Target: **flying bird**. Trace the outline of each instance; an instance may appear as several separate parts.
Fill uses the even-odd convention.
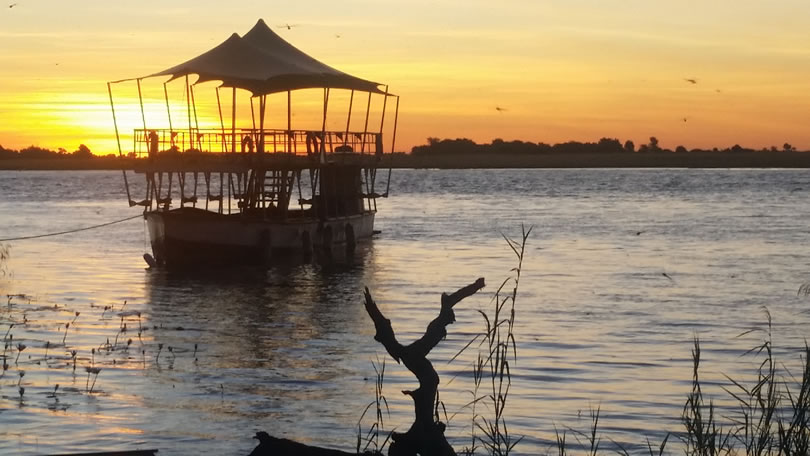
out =
[[[285,24],[281,25],[278,25],[277,28],[285,28],[289,30],[291,30],[291,28],[296,27],[299,25],[297,24]]]
[[[670,280],[670,281],[674,281],[674,279],[673,279],[666,273],[662,273],[662,276]]]
[[[684,80],[692,84],[697,84],[698,80],[695,78],[685,78]]]
[[[496,105],[495,110],[499,112],[504,112],[508,110],[505,108],[499,107],[501,106],[497,106]]]
[[[14,4],[10,4],[8,7],[8,8],[12,8],[18,5],[16,4],[18,3],[12,3]]]

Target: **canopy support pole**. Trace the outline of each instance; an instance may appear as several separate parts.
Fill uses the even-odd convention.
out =
[[[190,89],[191,103],[193,111],[194,121],[197,134],[196,140],[199,151],[202,151],[202,147],[201,140],[199,132],[199,126],[197,113],[196,106],[196,102],[194,94],[193,85],[188,86]]]
[[[395,143],[397,130],[399,105],[400,97],[396,95],[396,102],[394,123],[392,135],[392,140],[391,153],[393,154],[395,150]],[[391,176],[392,172],[392,164],[390,164],[389,167],[388,177],[386,186],[386,190],[383,196],[387,198],[389,194]]]
[[[352,112],[354,90],[352,89],[350,93],[350,101],[348,111],[346,128],[344,138],[343,144],[345,145],[347,142],[349,138],[348,137]]]
[[[361,141],[361,153],[364,153],[365,149],[366,137],[368,130],[368,125],[370,112],[371,98],[371,92],[369,92],[368,95],[367,107],[365,117],[365,121],[362,140]]]
[[[292,134],[291,123],[291,92],[289,89],[287,92],[287,150],[288,154],[292,152],[292,139],[290,135]]]
[[[256,97],[250,97],[250,102],[251,114],[253,130],[253,134],[255,142],[258,143],[258,138],[255,134],[256,130],[256,119],[254,109],[254,98]]]
[[[119,151],[119,156],[123,158],[123,154],[120,139],[116,116],[115,114],[113,98],[111,88],[111,84],[108,82],[107,84],[110,101],[116,136],[117,143]],[[128,202],[130,207],[134,205],[130,195],[130,191],[127,177],[125,168],[121,170],[123,175]]]
[[[236,124],[235,126],[236,118],[236,87],[233,87],[232,90],[232,126],[231,130],[232,138],[232,149],[235,153],[236,149]]]
[[[219,86],[216,89],[216,94],[218,110],[221,127],[222,137],[223,150],[227,153],[228,152],[226,136],[224,128],[224,120],[223,118],[221,104],[219,90]]]
[[[326,126],[327,118],[328,104],[330,92],[330,88],[325,88],[324,91],[323,119],[322,128],[322,133],[320,149],[320,157],[321,163],[325,163],[325,153],[326,149],[325,145],[326,141]]]
[[[167,84],[168,83],[164,83],[163,85],[164,91],[164,96],[166,104],[168,120],[169,125],[170,129],[170,135],[173,130],[169,101],[168,97]]]
[[[386,85],[383,107],[382,111],[381,118],[379,133],[382,134],[384,125],[386,109],[387,108],[388,90],[388,85]],[[382,151],[377,151],[377,153],[382,153]]]
[[[188,119],[189,141],[189,147],[191,147],[193,143],[193,138],[191,118],[191,107],[189,79],[187,74],[185,77],[186,93],[187,109]]]
[[[262,95],[259,99],[260,106],[259,107],[259,113],[260,117],[259,122],[259,128],[257,140],[258,148],[258,152],[262,155],[265,151],[264,126],[265,122],[266,104],[266,99],[267,95]]]
[[[146,125],[144,108],[142,94],[141,88],[140,79],[136,79],[137,87],[138,89],[139,101],[141,112],[144,131],[145,132],[147,128]]]

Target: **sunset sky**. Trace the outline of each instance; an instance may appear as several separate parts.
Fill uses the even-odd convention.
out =
[[[74,150],[83,142],[96,154],[117,153],[105,82],[150,74],[189,59],[224,41],[233,31],[244,35],[260,17],[287,41],[325,63],[352,74],[390,85],[391,91],[401,96],[397,150],[425,143],[427,137],[453,138],[466,137],[484,143],[496,138],[552,143],[571,140],[592,141],[609,136],[642,144],[655,135],[663,147],[728,147],[737,143],[754,149],[787,143],[810,150],[810,4],[805,0],[628,1],[594,0],[503,0],[399,1],[371,0],[279,2],[236,0],[227,1],[117,1],[9,0],[0,6],[0,146],[17,149],[31,145]]]

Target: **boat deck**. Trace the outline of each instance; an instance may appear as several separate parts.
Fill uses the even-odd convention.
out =
[[[199,153],[187,152],[185,153],[162,154],[152,158],[145,158],[136,160],[132,168],[136,173],[167,173],[188,172],[243,173],[253,169],[276,170],[301,170],[333,165],[342,166],[355,166],[363,168],[372,168],[378,166],[379,160],[378,155],[350,153],[333,153],[325,154],[322,161],[318,155],[306,156],[283,153]]]

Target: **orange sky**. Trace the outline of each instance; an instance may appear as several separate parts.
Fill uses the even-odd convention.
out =
[[[805,0],[762,2],[758,0],[677,1],[607,0],[544,1],[524,0],[375,1],[357,0],[334,2],[318,0],[292,5],[243,0],[220,2],[98,1],[16,0],[16,6],[0,5],[0,145],[14,149],[32,145],[73,150],[85,142],[96,154],[117,153],[105,81],[149,74],[191,58],[223,41],[233,32],[243,34],[261,17],[284,38],[327,64],[360,77],[389,84],[393,92],[402,96],[396,149],[409,150],[430,136],[444,138],[467,137],[483,143],[496,138],[555,143],[569,140],[594,141],[605,136],[645,143],[651,135],[658,137],[663,147],[727,147],[736,143],[757,148],[788,143],[810,150],[810,26],[810,4]]]

